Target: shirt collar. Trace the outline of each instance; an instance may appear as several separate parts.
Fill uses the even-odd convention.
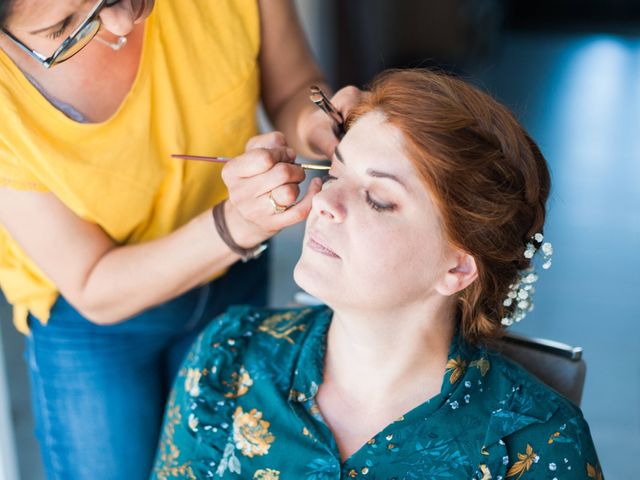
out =
[[[465,342],[457,328],[449,349],[446,369],[443,378],[440,393],[427,402],[429,412],[421,410],[421,415],[438,410],[446,403],[448,412],[453,412],[465,403],[465,396],[470,387],[492,383],[501,375],[509,375],[509,370],[491,373],[492,380],[489,375],[495,359],[502,359],[484,348],[477,347]],[[486,412],[488,421],[485,442],[486,447],[496,443],[501,439],[533,423],[546,422],[559,406],[544,389],[536,389],[523,392],[521,386],[511,387],[518,384],[519,379],[508,379],[503,385],[509,385],[510,391],[501,392],[501,400],[498,406],[488,405],[492,409]],[[324,307],[317,312],[310,324],[295,364],[289,391],[289,401],[305,402],[314,398],[323,379],[324,364],[327,342],[327,335],[333,313],[330,308]],[[529,400],[533,394],[534,401]]]
[[[323,379],[324,365],[327,343],[327,335],[333,313],[329,307],[323,307],[317,314],[310,324],[296,362],[289,391],[289,401],[305,402],[315,397],[319,386]],[[467,359],[475,352],[474,348],[462,341],[458,327],[449,349],[448,356],[447,369],[443,378],[440,393],[437,397],[448,398],[457,384],[454,380],[466,371]],[[456,365],[461,369],[456,372]],[[435,398],[429,401],[436,404],[439,402],[432,402]]]
[[[315,397],[318,387],[322,382],[324,369],[324,363],[327,341],[327,335],[333,312],[328,306],[318,310],[316,314],[308,326],[307,334],[302,342],[302,346],[295,364],[289,394],[289,401],[305,402]]]
[[[468,391],[475,391],[476,395],[484,389],[493,390],[489,397],[501,399],[497,405],[490,399],[484,405],[485,412],[482,417],[486,423],[485,437],[482,447],[483,456],[492,450],[505,448],[502,439],[534,423],[544,423],[554,414],[558,407],[557,401],[544,389],[535,384],[522,382],[522,378],[509,378],[513,369],[496,367],[500,371],[495,371],[494,364],[503,366],[505,361],[500,357],[484,348],[477,347],[465,342],[457,328],[449,349],[447,364],[441,387],[441,392],[410,413],[425,420],[432,415],[453,415],[468,402]],[[314,398],[322,382],[328,330],[333,312],[326,307],[318,311],[309,325],[307,333],[296,361],[289,391],[289,401],[304,403]],[[447,428],[448,422],[438,422],[443,428]],[[439,428],[431,424],[430,428]]]

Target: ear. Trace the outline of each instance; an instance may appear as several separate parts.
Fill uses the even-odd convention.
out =
[[[450,296],[464,289],[477,279],[478,273],[476,263],[474,257],[467,253],[462,251],[457,251],[452,254],[452,258],[448,263],[448,269],[444,274],[436,286],[436,291],[444,296]]]

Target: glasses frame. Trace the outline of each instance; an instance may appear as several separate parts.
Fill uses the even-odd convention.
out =
[[[48,69],[71,58],[83,49],[96,36],[102,25],[99,15],[101,11],[104,7],[111,7],[121,0],[100,0],[91,10],[84,21],[64,40],[51,56],[48,57],[30,48],[6,29],[2,27],[1,31],[19,47],[46,68]],[[94,21],[98,21],[98,27],[93,35],[74,53],[66,58],[58,59],[73,46],[77,43],[73,41]]]

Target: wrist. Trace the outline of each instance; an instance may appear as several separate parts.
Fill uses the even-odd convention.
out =
[[[226,199],[223,206],[226,223],[230,235],[239,246],[243,248],[252,248],[269,238],[257,225],[244,218],[237,208]]]
[[[238,215],[234,214],[235,210],[226,200],[213,207],[212,214],[217,233],[230,250],[239,255],[244,262],[258,257],[267,248],[267,244],[261,243],[265,238],[255,235],[246,235],[250,232],[242,233],[241,227],[244,222],[245,231],[248,223]]]

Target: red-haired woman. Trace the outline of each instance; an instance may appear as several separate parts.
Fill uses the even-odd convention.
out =
[[[328,306],[295,310],[234,309],[210,325],[192,349],[180,373],[166,413],[164,432],[155,468],[155,478],[249,478],[270,479],[387,478],[420,479],[599,478],[603,477],[588,428],[580,409],[486,346],[509,324],[522,318],[531,307],[533,257],[539,248],[547,261],[551,251],[542,234],[550,182],[546,162],[535,144],[508,110],[485,94],[459,80],[422,70],[387,72],[374,83],[370,94],[348,119],[348,132],[337,148],[328,180],[315,198],[307,224],[303,250],[294,274],[298,284]]]

